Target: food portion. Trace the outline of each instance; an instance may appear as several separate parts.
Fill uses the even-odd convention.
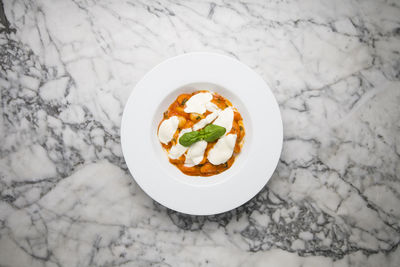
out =
[[[191,94],[182,94],[170,105],[158,127],[158,137],[162,146],[167,153],[170,161],[173,164],[185,174],[195,176],[211,176],[222,172],[230,168],[241,149],[243,144],[245,133],[242,117],[236,108],[232,106],[231,102],[218,94],[207,91],[198,91]]]

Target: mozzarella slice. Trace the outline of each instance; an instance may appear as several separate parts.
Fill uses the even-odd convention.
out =
[[[209,103],[206,103],[206,109],[209,111],[213,112],[219,110],[218,106],[211,102],[207,102]]]
[[[207,108],[206,109],[207,104],[211,101],[213,97],[211,93],[207,92],[202,92],[192,96],[186,103],[186,106],[184,110],[187,113],[195,113],[202,114],[206,112]]]
[[[185,166],[187,167],[191,167],[196,165],[200,163],[203,159],[204,157],[204,153],[207,146],[207,142],[205,141],[198,141],[189,147],[188,151],[186,154]]]
[[[177,141],[178,141],[176,145],[172,146],[170,150],[169,151],[169,157],[172,159],[177,159],[181,156],[187,151],[188,147],[186,147],[182,146],[179,142],[179,138],[184,134],[188,132],[190,132],[193,130],[190,128],[186,128],[188,129],[183,129],[180,133]]]
[[[214,146],[208,153],[207,157],[210,163],[214,165],[218,165],[227,162],[232,155],[234,149],[237,136],[236,134],[229,134],[220,138]]]
[[[163,121],[160,126],[159,129],[158,133],[158,137],[161,143],[168,144],[171,140],[177,129],[178,128],[179,120],[177,116],[173,116],[168,119]]]
[[[218,117],[213,123],[213,124],[224,127],[226,130],[226,136],[231,130],[234,117],[234,113],[232,107],[228,107],[226,108],[220,112]]]
[[[193,130],[196,131],[203,128],[215,120],[219,114],[219,110],[217,110],[207,116],[203,119],[201,120],[197,123],[193,125]]]

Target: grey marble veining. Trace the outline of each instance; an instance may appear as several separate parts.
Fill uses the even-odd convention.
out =
[[[32,1],[4,1],[4,14],[0,13],[0,266],[322,266],[398,266],[400,259],[400,80],[400,4],[396,1],[138,1],[82,1],[74,0]],[[140,190],[128,172],[121,152],[119,130],[122,111],[126,100],[137,81],[156,64],[169,57],[191,51],[212,51],[237,58],[258,72],[271,87],[280,106],[284,124],[284,144],[280,162],[268,185],[253,199],[238,209],[219,215],[203,217],[189,216],[166,209],[153,201]]]

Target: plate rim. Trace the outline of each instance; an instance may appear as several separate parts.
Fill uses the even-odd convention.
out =
[[[270,179],[275,171],[279,161],[282,152],[283,140],[283,123],[280,108],[275,96],[269,86],[262,77],[248,66],[237,59],[222,54],[207,52],[191,52],[189,53],[181,54],[167,59],[157,64],[144,75],[136,84],[130,93],[122,114],[121,125],[120,131],[122,152],[127,166],[132,176],[132,177],[143,191],[154,200],[170,209],[175,210],[182,213],[194,215],[210,215],[222,213],[236,208],[244,204],[258,194],[263,189]],[[141,178],[135,175],[136,170],[133,169],[132,162],[129,161],[128,151],[126,146],[127,140],[125,133],[128,124],[127,120],[129,105],[133,100],[134,96],[140,93],[138,90],[144,81],[153,75],[155,71],[162,66],[174,61],[182,58],[183,57],[216,57],[220,59],[226,60],[234,63],[242,68],[246,68],[252,75],[258,78],[259,82],[261,81],[263,86],[272,97],[271,101],[274,103],[277,113],[276,113],[278,121],[278,127],[275,131],[279,137],[276,141],[278,142],[279,152],[276,153],[275,162],[267,163],[273,168],[270,168],[271,172],[263,178],[264,182],[255,193],[246,198],[247,199],[228,208],[218,209],[210,209],[207,211],[195,211],[200,209],[195,209],[191,210],[173,207],[167,203],[169,201],[163,201],[148,191],[148,187],[143,184]],[[174,90],[167,91],[164,95],[164,97]],[[161,155],[166,157],[166,155]]]

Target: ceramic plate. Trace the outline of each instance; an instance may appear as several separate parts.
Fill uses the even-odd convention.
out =
[[[156,201],[169,208],[183,213],[195,215],[208,215],[220,213],[233,209],[245,203],[258,193],[266,184],[275,170],[281,152],[283,135],[281,118],[278,105],[270,89],[261,77],[244,64],[230,57],[209,53],[190,53],[171,58],[159,64],[145,75],[138,83],[129,97],[123,113],[121,129],[121,141],[123,153],[128,167],[135,180],[144,191]],[[162,148],[157,137],[157,127],[162,118],[163,113],[179,94],[193,92],[198,90],[207,90],[216,92],[230,100],[242,115],[246,133],[242,149],[231,168],[217,175],[207,177],[187,176],[169,162],[166,152]]]

